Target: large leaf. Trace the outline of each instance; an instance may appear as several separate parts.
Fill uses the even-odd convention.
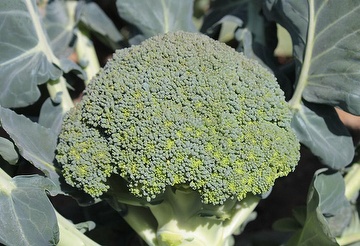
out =
[[[303,228],[296,232],[286,245],[329,245],[327,246],[338,245],[335,239],[336,236],[340,235],[349,223],[351,218],[351,207],[344,194],[345,188],[343,177],[339,172],[324,172],[324,170],[319,170],[315,175],[309,191],[305,223],[304,223]]]
[[[37,175],[31,176],[18,176],[12,179],[0,168],[0,243],[11,246],[24,245],[57,245],[59,238],[59,230],[54,210],[47,196],[46,191],[55,192],[57,187],[49,180],[43,177]]]
[[[129,22],[137,26],[146,38],[159,34],[180,30],[185,31],[196,32],[196,29],[192,21],[193,5],[193,0],[139,0],[135,1],[131,0],[117,0],[116,3],[120,16]]]
[[[292,122],[292,127],[295,131],[300,142],[307,146],[314,154],[320,158],[323,163],[332,168],[338,170],[343,168],[353,160],[354,152],[353,141],[350,134],[339,118],[334,108],[330,106],[313,104],[304,102],[299,109],[294,115]]]
[[[43,28],[38,14],[35,0],[13,0],[11,1],[0,1],[0,34],[0,54],[0,105],[4,107],[20,107],[29,105],[35,102],[40,96],[40,92],[37,86],[49,80],[54,80],[60,77],[62,73],[59,68],[60,64],[59,60],[54,55],[48,42],[48,38]]]
[[[291,35],[295,44],[294,51],[294,55],[298,62],[298,76],[297,87],[294,95],[290,102],[292,107],[296,108],[300,105],[301,97],[310,102],[322,103],[340,107],[346,111],[359,115],[360,113],[360,70],[359,66],[360,58],[359,48],[360,36],[360,26],[358,23],[358,17],[360,14],[360,1],[356,0],[339,1],[337,0],[269,0],[266,5],[276,14],[271,15],[274,19],[283,23],[288,22],[285,26]]]
[[[360,54],[357,49],[360,41],[360,27],[357,20],[360,13],[360,1],[354,0],[341,1],[333,0],[270,0],[263,3],[266,16],[284,26],[290,34],[292,38],[296,72],[295,91],[289,103],[295,113],[293,125],[301,142],[307,146],[330,167],[338,169],[343,167],[350,163],[354,155],[354,151],[350,137],[332,109],[328,109],[321,113],[321,108],[303,106],[303,100],[314,103],[325,104],[332,107],[338,106],[353,114],[360,114],[360,69],[358,65],[360,61]],[[325,117],[322,121],[320,117]]]
[[[40,170],[45,173],[47,177],[51,178],[54,182],[58,183],[58,174],[52,163],[54,159],[57,137],[55,132],[32,121],[23,115],[19,115],[8,109],[0,107],[0,121],[2,126],[12,139],[19,150],[20,154]]]

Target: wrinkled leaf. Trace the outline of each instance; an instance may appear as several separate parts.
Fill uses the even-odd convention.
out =
[[[1,54],[0,59],[0,104],[4,107],[20,107],[29,105],[35,102],[40,96],[40,92],[37,86],[44,83],[50,79],[54,80],[60,77],[62,73],[59,67],[59,61],[54,55],[48,42],[48,38],[43,28],[37,12],[36,0],[14,0],[12,1],[0,1],[0,32],[7,35],[0,35],[0,50]]]
[[[17,151],[16,151],[13,143],[9,140],[5,138],[1,137],[0,138],[0,156],[6,161],[10,164],[12,164],[12,165],[17,163],[19,157]]]
[[[116,3],[118,11],[121,17],[127,21],[135,25],[143,34],[147,38],[159,34],[181,30],[184,31],[195,32],[197,31],[192,20],[193,6],[193,0],[140,0],[136,1],[130,0],[117,0]]]
[[[350,134],[339,118],[334,108],[330,106],[306,103],[301,105],[301,108],[294,115],[292,122],[292,127],[295,131],[300,142],[309,147],[314,154],[320,158],[323,163],[332,168],[338,170],[343,168],[352,161],[354,154],[353,140]]]
[[[0,107],[0,118],[2,126],[12,139],[19,150],[20,154],[27,160],[40,170],[54,182],[58,183],[58,175],[55,168],[52,163],[54,158],[57,138],[57,135],[51,130],[42,126],[37,123],[33,122],[23,115],[19,115],[8,109]]]
[[[0,214],[0,243],[11,246],[24,245],[57,245],[59,238],[59,231],[54,210],[47,196],[46,191],[55,193],[56,187],[50,180],[38,175],[24,176],[18,176],[12,179],[0,169],[0,205],[1,209]]]
[[[92,31],[98,36],[100,40],[111,47],[111,48],[116,49],[120,48],[120,43],[123,39],[123,37],[112,21],[97,4],[93,2],[90,2],[85,4],[81,5],[80,12],[80,20]]]
[[[349,112],[355,114],[360,114],[360,70],[359,66],[360,58],[359,48],[360,36],[360,26],[357,21],[360,14],[360,2],[356,0],[339,1],[334,0],[330,1],[309,1],[311,10],[309,20],[308,39],[305,52],[305,59],[309,59],[310,66],[308,70],[304,63],[301,73],[305,75],[302,80],[297,83],[306,85],[302,96],[308,101],[327,104],[340,107]]]

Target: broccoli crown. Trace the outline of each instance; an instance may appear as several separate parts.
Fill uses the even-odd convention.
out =
[[[276,178],[286,175],[293,170],[299,159],[299,144],[290,126],[291,115],[283,94],[274,76],[256,62],[249,60],[240,53],[224,44],[198,33],[175,32],[153,37],[136,46],[116,51],[112,59],[92,80],[85,92],[82,101],[66,115],[59,138],[56,157],[67,183],[84,191],[94,197],[99,197],[109,190],[109,176],[118,174],[126,182],[128,190],[137,197],[144,198],[150,201],[163,192],[167,186],[175,186],[188,187],[199,192],[203,203],[220,204],[231,198],[243,199],[247,193],[260,194],[268,191],[273,185]]]

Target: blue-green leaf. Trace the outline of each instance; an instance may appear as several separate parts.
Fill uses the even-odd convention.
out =
[[[49,1],[45,8],[46,14],[43,19],[44,25],[49,38],[51,47],[54,53],[58,57],[67,57],[73,52],[73,48],[71,46],[72,39],[74,38],[74,29],[77,23],[74,18],[74,14],[69,13],[70,6],[67,8],[66,4],[73,4],[62,0],[56,1]]]
[[[293,40],[294,46],[294,56],[297,62],[297,85],[294,95],[289,104],[294,108],[298,108],[302,97],[310,102],[326,104],[334,106],[338,106],[350,113],[360,115],[360,69],[358,65],[360,61],[359,45],[360,39],[360,26],[358,23],[358,17],[360,14],[360,1],[356,0],[339,1],[337,0],[270,0],[265,2],[270,12],[269,16],[278,21],[288,30]]]
[[[335,237],[341,234],[349,223],[351,218],[351,207],[349,202],[345,196],[345,185],[342,175],[338,172],[332,172],[321,169],[315,175],[309,191],[306,214],[306,218],[303,227],[294,234],[287,243],[286,245],[300,245],[304,246],[311,245],[317,245],[338,246]]]
[[[10,164],[16,164],[19,158],[19,156],[16,150],[15,149],[14,144],[9,140],[5,138],[1,137],[0,138],[0,156],[6,161]]]
[[[49,98],[43,103],[41,109],[38,122],[43,127],[51,129],[57,136],[61,129],[63,114],[62,109],[60,105],[55,103]]]
[[[295,112],[292,122],[292,127],[295,131],[300,142],[307,146],[314,154],[320,158],[323,163],[332,168],[338,170],[343,168],[349,164],[353,160],[354,154],[354,149],[352,137],[346,128],[340,120],[334,108],[330,106],[305,103]]]
[[[54,182],[59,183],[58,179],[59,177],[55,167],[53,166],[57,137],[56,133],[50,129],[44,127],[32,121],[23,115],[19,115],[8,109],[0,107],[0,121],[2,126],[14,142],[22,156],[40,170]]]
[[[1,209],[0,214],[0,243],[11,246],[26,245],[57,245],[59,238],[59,230],[55,213],[53,208],[47,196],[46,191],[56,194],[56,186],[50,180],[38,175],[28,176],[18,176],[12,179],[6,175],[4,171],[0,169],[0,205]]]
[[[332,236],[340,236],[349,223],[352,215],[352,211],[350,203],[345,196],[345,185],[343,177],[340,172],[324,172],[324,170],[319,170],[315,175],[313,183],[313,192],[317,192],[320,198],[319,203],[319,208],[322,214],[325,218],[329,227]],[[312,199],[311,194],[312,196],[311,190],[310,192],[309,199]]]
[[[147,38],[155,35],[182,30],[183,31],[195,32],[197,31],[192,20],[193,8],[193,0],[139,0],[135,1],[131,0],[117,0],[116,3],[120,16],[130,23],[134,24],[143,34]]]
[[[360,1],[354,0],[343,1],[331,0],[269,0],[264,3],[266,15],[285,27],[292,37],[294,57],[296,65],[296,86],[294,94],[289,102],[290,106],[295,112],[293,125],[301,142],[310,148],[312,152],[322,159],[324,163],[332,168],[339,169],[350,163],[354,155],[354,151],[350,137],[332,109],[327,110],[319,114],[319,110],[304,108],[302,101],[304,99],[309,102],[328,105],[332,107],[337,106],[353,114],[360,114],[360,69],[358,65],[360,61],[359,45],[360,41],[360,27],[357,20],[360,13]],[[328,110],[333,111],[327,115]],[[321,116],[327,118],[322,120]]]
[[[62,72],[59,68],[60,64],[58,59],[54,55],[48,42],[48,38],[45,32],[39,17],[35,0],[13,0],[11,1],[0,1],[0,34],[0,54],[0,105],[4,107],[20,107],[29,105],[35,102],[40,96],[38,85],[47,82],[49,79],[54,80],[60,77]]]
[[[120,43],[123,39],[123,37],[112,21],[97,4],[93,2],[90,2],[85,4],[81,5],[80,12],[80,20],[92,31],[98,36],[100,40],[109,45],[112,49],[117,49],[120,47]]]

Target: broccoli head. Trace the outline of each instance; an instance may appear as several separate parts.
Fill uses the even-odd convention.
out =
[[[94,197],[99,197],[112,190],[112,177],[120,177],[125,183],[128,190],[133,196],[151,201],[166,191],[167,187],[195,190],[204,204],[221,205],[229,199],[243,200],[249,193],[256,194],[266,193],[273,185],[276,178],[286,175],[293,170],[299,160],[299,144],[290,126],[291,115],[283,94],[274,76],[263,67],[226,45],[201,34],[181,32],[176,32],[153,37],[136,46],[126,49],[118,50],[104,68],[94,77],[86,90],[82,99],[65,117],[57,148],[56,157],[67,183],[84,191]]]

